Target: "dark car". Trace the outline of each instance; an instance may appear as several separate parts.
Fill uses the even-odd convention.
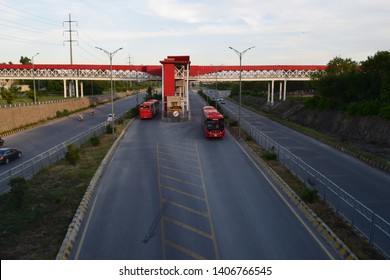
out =
[[[22,156],[22,152],[16,149],[12,148],[0,148],[0,163],[3,163],[8,164],[11,160],[21,158]]]

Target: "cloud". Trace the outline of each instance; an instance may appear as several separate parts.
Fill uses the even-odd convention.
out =
[[[183,1],[173,0],[148,0],[148,6],[152,13],[157,16],[174,21],[189,23],[201,23],[209,20],[209,11],[210,5],[203,3]]]
[[[295,0],[291,1],[279,0],[138,0],[115,0],[110,2],[102,0],[67,1],[65,6],[59,0],[37,0],[33,1],[19,0],[17,6],[9,0],[0,0],[0,8],[4,13],[0,35],[4,41],[0,47],[1,60],[7,61],[16,48],[27,48],[12,55],[18,58],[31,48],[27,39],[39,41],[48,48],[41,52],[41,61],[47,56],[47,61],[55,61],[59,59],[57,53],[68,46],[64,41],[68,39],[68,34],[62,34],[68,27],[62,23],[68,20],[68,14],[72,13],[72,19],[79,23],[73,27],[78,31],[74,37],[84,49],[93,52],[94,46],[99,46],[109,49],[128,46],[131,52],[150,57],[157,53],[160,60],[161,54],[174,55],[176,51],[183,50],[196,54],[205,61],[219,59],[224,64],[224,58],[230,59],[230,54],[224,55],[226,48],[231,45],[241,50],[256,44],[256,49],[247,56],[254,59],[253,63],[269,61],[282,64],[293,61],[305,63],[326,62],[336,55],[351,57],[360,60],[365,59],[362,54],[373,55],[377,50],[388,49],[390,34],[387,30],[390,23],[390,2],[386,0],[356,0],[352,2],[347,0]],[[53,47],[46,42],[59,44],[58,48]],[[49,19],[51,25],[45,25],[46,19]],[[17,43],[10,35],[19,38]],[[47,30],[43,35],[41,28]],[[14,20],[20,25],[15,27]]]

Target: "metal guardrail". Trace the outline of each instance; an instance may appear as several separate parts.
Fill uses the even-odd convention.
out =
[[[390,223],[360,202],[322,174],[316,170],[256,128],[247,122],[241,119],[241,128],[247,132],[252,138],[266,150],[274,152],[279,160],[309,188],[317,190],[320,196],[351,224],[355,228],[359,231],[373,244],[385,254],[390,259]],[[230,118],[238,121],[238,115],[224,105],[223,110]]]
[[[70,143],[79,146],[88,141],[93,135],[99,135],[103,134],[106,130],[107,123],[106,121],[96,126],[91,128],[86,131],[71,138],[48,150],[38,155],[31,159],[26,161],[19,165],[1,174],[0,175],[0,187],[4,187],[8,185],[9,181],[13,178],[21,176],[26,179],[30,179],[35,174],[44,168],[57,161],[64,158],[65,154],[67,151],[67,147]],[[9,188],[4,191],[9,191]]]

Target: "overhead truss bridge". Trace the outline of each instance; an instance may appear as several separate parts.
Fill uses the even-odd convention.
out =
[[[110,80],[112,75],[112,80],[136,80],[140,81],[151,80],[162,80],[162,65],[113,65],[111,70],[110,65],[58,64],[0,64],[0,80],[17,79],[65,80]],[[312,74],[320,72],[325,70],[326,66],[318,65],[267,65],[261,66],[257,65],[249,66],[231,66],[195,66],[191,65],[189,76],[191,80],[208,81],[234,81],[239,79],[241,71],[241,80],[252,81],[261,80],[265,81],[280,80],[311,80]]]

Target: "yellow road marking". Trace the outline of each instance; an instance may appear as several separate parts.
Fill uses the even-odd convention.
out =
[[[220,257],[213,226],[210,211],[200,160],[198,147],[195,142],[194,153],[186,152],[178,150],[177,146],[171,145],[175,150],[171,153],[162,150],[163,148],[161,144],[157,142],[157,158],[158,164],[157,168],[158,172],[158,184],[160,196],[160,209],[164,203],[166,203],[208,219],[210,233],[205,232],[192,226],[165,215],[162,216],[161,223],[161,237],[163,241],[163,259],[166,259],[167,250],[166,246],[169,246],[196,259],[206,259],[206,258],[192,251],[165,238],[165,222],[169,222],[204,237],[208,238],[212,242],[216,259],[220,259]],[[206,208],[206,212],[202,212],[172,200],[163,198],[162,193],[162,189],[167,189],[189,197],[197,199],[205,202]],[[166,178],[181,183],[199,188],[203,190],[204,198],[198,195],[196,195],[183,191],[178,188],[162,184],[161,178]],[[178,172],[181,174],[195,176],[200,179],[200,183],[198,184],[191,182],[169,175],[163,174],[164,169]],[[179,160],[181,166],[186,166],[197,169],[196,173],[200,170],[198,175],[187,171],[181,170],[163,165],[163,162],[178,162],[175,160]],[[190,155],[195,159],[182,158],[183,156]],[[174,155],[175,151],[179,153]]]
[[[170,217],[166,216],[164,216],[163,219],[168,221],[187,230],[195,233],[204,237],[212,240],[213,238],[210,234],[198,229],[187,224],[179,221]]]
[[[179,155],[178,155],[171,153],[165,153],[160,151],[159,154],[163,156],[169,156],[167,157],[177,158],[181,160],[181,161],[185,161],[194,162],[194,164],[198,163],[196,159],[184,158]],[[161,159],[165,159],[164,157]]]
[[[167,200],[163,198],[161,200],[164,204],[165,202],[177,207],[198,215],[208,218],[209,216],[207,212],[202,212],[186,206],[173,201]]]
[[[156,150],[157,156],[157,176],[158,188],[160,199],[162,196],[161,190],[160,173],[159,154],[159,144],[157,141],[157,146]],[[164,224],[161,219],[160,221],[161,231],[161,240],[163,241],[165,240],[165,236],[164,231],[165,233]],[[163,242],[162,245],[162,259],[166,259],[166,249],[165,242]],[[160,200],[160,208],[161,210],[163,206],[163,202],[161,198]]]
[[[180,173],[187,175],[196,176],[196,177],[200,177],[200,175],[185,171],[183,171],[179,169],[169,167],[165,166],[160,166],[160,168],[174,171]]]
[[[206,260],[207,258],[196,253],[181,246],[169,240],[165,239],[164,242],[164,246],[165,244],[181,252],[194,258],[195,259],[202,260]]]
[[[199,167],[194,165],[193,163],[189,163],[181,162],[181,164],[180,162],[181,166],[187,166],[195,169],[199,169]],[[161,164],[165,164],[163,162],[171,163],[175,163],[177,161],[165,158],[159,158],[159,161],[161,161]]]
[[[209,217],[209,224],[211,232],[212,239],[215,255],[217,260],[221,259],[220,258],[219,251],[216,240],[215,236],[214,227],[212,221],[211,213],[208,201],[208,198],[205,184],[200,160],[198,147],[196,143],[195,144],[198,160],[200,168],[201,178],[203,187],[207,210]]]
[[[180,190],[172,187],[167,186],[160,184],[161,188],[167,189],[181,194],[198,200],[205,201],[205,199],[199,196],[183,191]]]
[[[194,153],[194,151],[190,151],[186,150],[188,151],[177,149],[178,148],[173,149],[172,147],[172,149],[168,148],[160,148],[160,150],[159,152],[163,154],[173,155],[177,153],[193,156],[197,154]]]
[[[180,179],[175,177],[163,174],[160,173],[159,175],[160,177],[164,177],[175,181],[189,185],[200,188],[203,188],[202,185],[201,185],[194,183],[183,180]]]
[[[196,151],[194,150],[197,150],[192,147],[194,146],[184,146],[183,143],[172,144],[170,143],[160,143],[160,147],[166,146],[169,150],[171,147],[175,150],[185,149],[190,150]]]

